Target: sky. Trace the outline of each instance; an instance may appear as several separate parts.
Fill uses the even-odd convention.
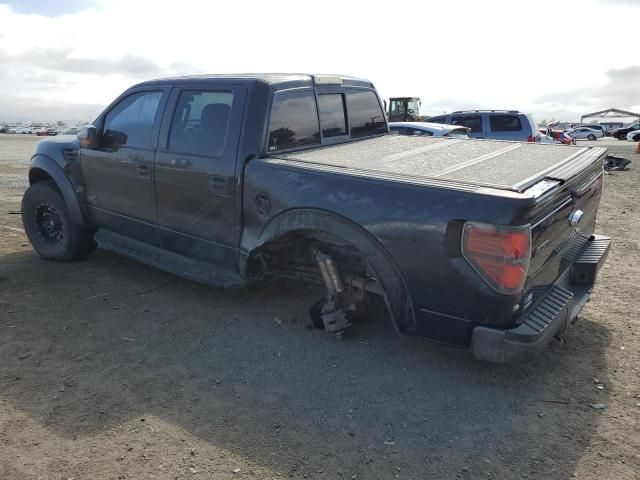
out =
[[[640,63],[637,33],[640,29],[640,0],[573,0],[541,2],[502,0],[410,1],[383,3],[327,0],[316,2],[271,0],[218,2],[203,0],[160,1],[156,0],[0,0],[0,119],[17,118],[39,121],[66,120],[91,120],[120,93],[137,82],[158,77],[206,73],[277,72],[334,73],[364,77],[374,82],[382,98],[416,95],[422,99],[422,113],[434,115],[459,109],[487,108],[520,110],[533,113],[537,120],[577,121],[582,114],[611,107],[640,112]]]

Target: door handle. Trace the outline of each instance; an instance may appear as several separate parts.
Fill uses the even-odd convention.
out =
[[[209,187],[211,192],[216,195],[225,196],[229,196],[229,183],[226,177],[215,175],[210,175],[209,180]]]
[[[173,159],[168,162],[171,167],[180,168],[190,168],[191,166],[191,161],[187,159]]]
[[[150,178],[150,170],[149,166],[144,164],[140,164],[137,169],[138,171],[138,176],[145,178]]]

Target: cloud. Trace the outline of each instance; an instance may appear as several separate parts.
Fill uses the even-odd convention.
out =
[[[640,0],[597,0],[598,2],[599,3],[607,6],[614,5],[627,5],[636,7],[640,7]]]
[[[630,110],[640,107],[640,64],[619,69],[610,69],[605,73],[607,81],[601,86],[581,88],[573,91],[567,90],[546,94],[538,97],[533,101],[537,109],[574,116],[610,108],[619,108],[625,110]]]
[[[119,74],[137,76],[157,75],[164,71],[160,66],[148,59],[134,55],[126,54],[116,59],[102,58],[83,58],[76,56],[71,48],[51,48],[47,49],[35,48],[16,55],[11,55],[0,50],[0,63],[6,64],[11,62],[14,66],[27,67],[35,67],[57,72],[69,72],[85,74]]]
[[[67,122],[74,123],[78,121],[87,122],[91,121],[97,117],[100,112],[104,109],[105,105],[99,104],[78,104],[67,102],[43,102],[42,98],[36,97],[24,97],[13,99],[0,99],[0,121],[12,121],[16,119],[23,121],[32,121],[45,122],[61,120]]]
[[[542,10],[533,12],[527,2],[458,0],[455,19],[447,3],[410,1],[414,30],[428,39],[400,46],[377,9],[363,9],[355,2],[328,0],[310,16],[295,0],[274,0],[270,2],[212,2],[208,0],[182,0],[176,5],[155,0],[72,0],[66,3],[37,0],[12,1],[9,7],[0,0],[1,49],[0,56],[0,98],[33,111],[40,105],[72,103],[76,105],[107,104],[127,87],[148,78],[190,74],[268,71],[299,72],[338,72],[372,79],[383,97],[412,95],[422,97],[424,114],[464,108],[506,108],[537,112],[541,118],[559,111],[584,112],[614,101],[620,108],[630,108],[634,103],[623,96],[632,90],[616,83],[620,99],[609,99],[599,90],[596,102],[591,96],[592,91],[609,80],[604,72],[635,65],[630,49],[637,29],[637,16],[625,13],[627,8],[593,0],[570,0],[571,19],[564,15],[546,15]],[[597,38],[590,38],[588,55],[578,55],[576,49],[587,32],[597,32]],[[483,18],[482,36],[477,33],[478,18]],[[513,31],[505,31],[504,24],[513,25]],[[500,15],[487,15],[487,11],[500,11]],[[41,107],[41,115],[48,115],[47,107]],[[527,41],[517,41],[523,31]],[[614,42],[626,48],[611,48]]]
[[[26,0],[0,0],[0,4],[5,4],[9,6],[15,11],[20,13],[37,14],[48,16],[55,16],[77,12],[95,6],[96,1],[90,0],[66,0],[62,2],[58,1]]]

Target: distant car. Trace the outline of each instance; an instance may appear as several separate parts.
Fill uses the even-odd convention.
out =
[[[640,122],[639,122],[620,128],[616,129],[611,132],[613,137],[614,137],[620,140],[623,140],[627,138],[627,134],[631,132],[631,131],[640,130]]]
[[[14,134],[23,134],[32,133],[31,129],[26,127],[18,126],[14,127],[12,127],[8,128],[7,133]]]
[[[36,135],[39,136],[54,136],[58,134],[58,131],[54,128],[44,128],[37,131],[36,130]]]
[[[2,126],[0,126],[0,133],[8,133],[8,127]]]
[[[63,129],[62,129],[57,132],[61,135],[76,135],[81,132],[79,131],[82,129],[75,127],[71,127]]]
[[[580,140],[589,140],[593,141],[604,136],[603,132],[600,130],[584,127],[579,127],[566,131],[573,139]]]
[[[540,135],[537,124],[531,115],[515,110],[466,110],[427,118],[427,122],[446,124],[466,127],[470,128],[469,137],[502,140],[540,142]]]
[[[470,127],[463,127],[456,125],[422,122],[389,122],[389,127],[391,135],[422,136],[447,137],[460,138],[469,138],[468,134]]]
[[[628,139],[626,140],[637,142],[635,141],[640,141],[640,129],[629,132],[626,137]]]
[[[604,126],[597,124],[579,124],[581,125],[577,125],[573,128],[580,128],[584,127],[585,128],[589,128],[597,130],[600,130],[605,137],[607,134],[607,130]]]

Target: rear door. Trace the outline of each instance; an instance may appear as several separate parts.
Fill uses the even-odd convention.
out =
[[[235,255],[230,253],[237,244],[238,229],[235,215],[236,203],[234,193],[236,159],[246,96],[246,86],[223,84],[219,86],[205,84],[173,89],[162,125],[155,166],[155,179],[158,213],[158,223],[162,229],[162,243],[165,248],[196,259],[225,265],[231,269],[235,264]]]

